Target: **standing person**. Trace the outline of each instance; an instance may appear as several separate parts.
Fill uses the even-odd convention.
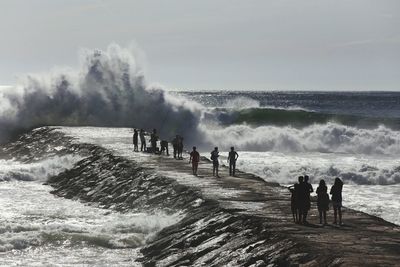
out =
[[[157,144],[158,138],[156,129],[153,129],[153,131],[150,137],[150,140],[152,149],[152,153],[154,153],[154,155],[157,151]]]
[[[319,220],[321,225],[322,223],[322,216],[324,220],[324,225],[327,225],[326,214],[326,213],[329,209],[329,196],[327,193],[327,187],[324,179],[321,179],[318,186],[316,191],[317,195],[317,204],[319,215]]]
[[[295,183],[295,184],[288,187],[289,192],[290,190],[291,196],[291,209],[294,222],[295,223],[299,222],[298,221],[298,215],[296,199],[296,188],[298,185],[298,183]]]
[[[310,176],[306,175],[304,177],[304,184],[305,188],[304,197],[304,202],[303,219],[303,223],[305,224],[309,223],[307,221],[308,210],[309,211],[311,207],[311,199],[310,194],[314,191],[312,186],[309,182],[309,177]]]
[[[177,152],[178,150],[178,159],[183,159],[183,146],[184,148],[183,142],[184,138],[181,136],[179,136],[178,141]]]
[[[138,150],[138,133],[137,129],[134,129],[133,139],[134,151],[137,152]]]
[[[164,140],[161,140],[160,143],[161,148],[160,151],[161,149],[160,153],[161,151],[160,155],[161,154],[164,152],[166,152],[166,155],[169,156],[169,154],[168,141]]]
[[[341,210],[342,204],[342,193],[343,183],[341,179],[337,177],[338,178],[335,178],[334,184],[331,188],[330,193],[332,196],[332,203],[334,211],[334,224],[337,224],[337,214],[339,214],[339,225],[342,225],[342,214]]]
[[[197,176],[197,174],[198,164],[200,160],[200,156],[198,152],[197,153],[196,148],[194,145],[193,150],[190,154],[190,157],[189,164],[192,163],[192,169],[193,175]]]
[[[140,135],[139,133],[141,144],[141,151],[146,151],[146,143],[144,131],[143,129],[140,129]]]
[[[298,216],[298,221],[297,221],[300,225],[303,221],[303,215],[305,208],[305,187],[304,178],[303,176],[299,176],[298,179],[298,183],[294,185],[295,195],[296,205]]]
[[[231,151],[229,152],[227,161],[229,162],[229,175],[231,176],[235,176],[235,172],[236,162],[239,156],[237,152],[235,150],[234,152],[234,147],[231,147]]]
[[[179,135],[175,135],[177,136],[172,140],[171,144],[172,142],[173,150],[173,154],[175,159],[177,158],[178,150],[178,145]]]
[[[218,147],[215,147],[213,151],[211,153],[211,159],[213,163],[213,176],[217,177],[218,178],[220,177],[218,167],[219,169],[219,163],[218,159],[219,155]]]

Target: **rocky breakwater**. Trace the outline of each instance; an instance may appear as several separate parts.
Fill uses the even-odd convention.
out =
[[[141,250],[143,257],[138,260],[145,266],[396,266],[399,260],[400,242],[400,231],[399,227],[374,217],[352,210],[345,210],[345,226],[339,228],[334,226],[320,227],[313,223],[316,219],[316,214],[313,210],[310,216],[311,226],[296,225],[292,223],[287,190],[275,184],[268,184],[253,175],[241,173],[235,178],[224,176],[218,180],[211,177],[209,162],[202,160],[199,167],[200,178],[189,175],[190,167],[186,161],[179,161],[166,157],[152,156],[135,160],[135,153],[128,157],[97,145],[80,143],[70,137],[66,137],[61,131],[51,128],[41,128],[22,136],[15,142],[2,148],[2,154],[27,161],[55,154],[77,153],[84,157],[73,168],[49,179],[48,183],[55,187],[53,193],[59,196],[95,203],[104,208],[115,209],[123,212],[127,210],[155,210],[161,208],[172,212],[181,211],[187,214],[180,222],[161,231]]]

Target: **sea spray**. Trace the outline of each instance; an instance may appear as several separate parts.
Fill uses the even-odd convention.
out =
[[[156,127],[164,138],[171,138],[176,134],[182,134],[186,136],[186,142],[198,138],[196,129],[199,121],[199,114],[185,107],[184,103],[177,101],[168,101],[172,98],[166,97],[162,88],[147,85],[144,78],[143,72],[130,51],[112,43],[105,51],[94,51],[85,50],[82,54],[79,67],[75,70],[63,71],[55,71],[42,75],[28,75],[16,86],[2,90],[0,97],[0,142],[7,141],[15,134],[30,128],[46,125],[87,126],[134,127],[143,128],[149,130]]]

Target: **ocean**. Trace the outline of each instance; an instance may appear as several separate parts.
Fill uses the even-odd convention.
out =
[[[266,180],[288,185],[295,183],[299,175],[309,175],[315,190],[321,178],[326,180],[328,187],[332,185],[335,177],[340,177],[344,182],[343,202],[345,206],[377,216],[399,225],[400,217],[400,92],[281,92],[193,92],[173,92],[201,104],[205,109],[201,126],[209,143],[222,148],[222,155],[227,155],[230,146],[234,146],[240,155],[237,165],[238,169],[258,175]],[[202,152],[207,154],[207,149]],[[212,150],[211,145],[208,150]]]

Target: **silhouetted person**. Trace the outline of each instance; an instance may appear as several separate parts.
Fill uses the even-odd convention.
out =
[[[198,164],[200,160],[200,155],[196,149],[196,148],[194,145],[193,150],[190,154],[190,157],[189,164],[192,163],[192,169],[193,175],[197,176]]]
[[[153,131],[150,137],[150,140],[152,149],[152,153],[157,153],[157,144],[158,138],[156,130],[157,129],[153,129]]]
[[[134,129],[133,139],[134,151],[138,151],[138,133],[137,129]]]
[[[298,179],[298,183],[294,185],[295,193],[296,206],[298,215],[298,223],[302,223],[304,210],[305,208],[305,187],[304,178],[303,176],[299,176]]]
[[[145,134],[143,129],[140,129],[139,138],[140,136],[141,146],[141,151],[146,151],[146,145]]]
[[[319,215],[319,220],[321,225],[322,223],[322,217],[324,220],[324,225],[328,224],[327,223],[326,217],[326,213],[329,209],[329,196],[327,193],[327,187],[325,181],[326,180],[321,179],[316,191],[317,195],[317,204]]]
[[[177,136],[172,140],[173,152],[173,154],[175,159],[177,158],[178,150],[179,135],[175,135]]]
[[[297,184],[297,183],[295,184],[288,187],[288,188],[291,193],[291,209],[294,222],[297,223],[298,221],[298,213],[296,201],[296,193],[295,188]]]
[[[227,161],[229,162],[229,175],[231,176],[235,176],[235,172],[236,162],[239,156],[237,152],[235,150],[234,152],[234,147],[231,147],[231,151],[229,152]]]
[[[161,149],[161,153],[166,152],[166,155],[169,156],[168,141],[164,140],[163,139],[160,143]]]
[[[314,192],[312,185],[308,182],[309,180],[309,176],[305,175],[304,178],[305,193],[304,200],[303,221],[302,219],[304,225],[305,224],[309,223],[307,221],[308,210],[309,211],[311,207],[311,200],[310,193]]]
[[[342,193],[343,183],[341,179],[337,177],[338,178],[335,178],[334,184],[331,188],[330,193],[332,196],[332,204],[334,211],[334,224],[337,224],[337,214],[339,214],[339,223],[341,226],[342,222],[342,214],[341,210],[342,204]]]
[[[218,177],[219,177],[219,159],[218,161],[219,154],[218,147],[215,147],[213,151],[211,153],[211,158],[213,165],[213,176]]]
[[[183,146],[184,148],[183,142],[184,138],[181,136],[179,136],[178,141],[177,149],[178,153],[178,159],[183,159]]]

